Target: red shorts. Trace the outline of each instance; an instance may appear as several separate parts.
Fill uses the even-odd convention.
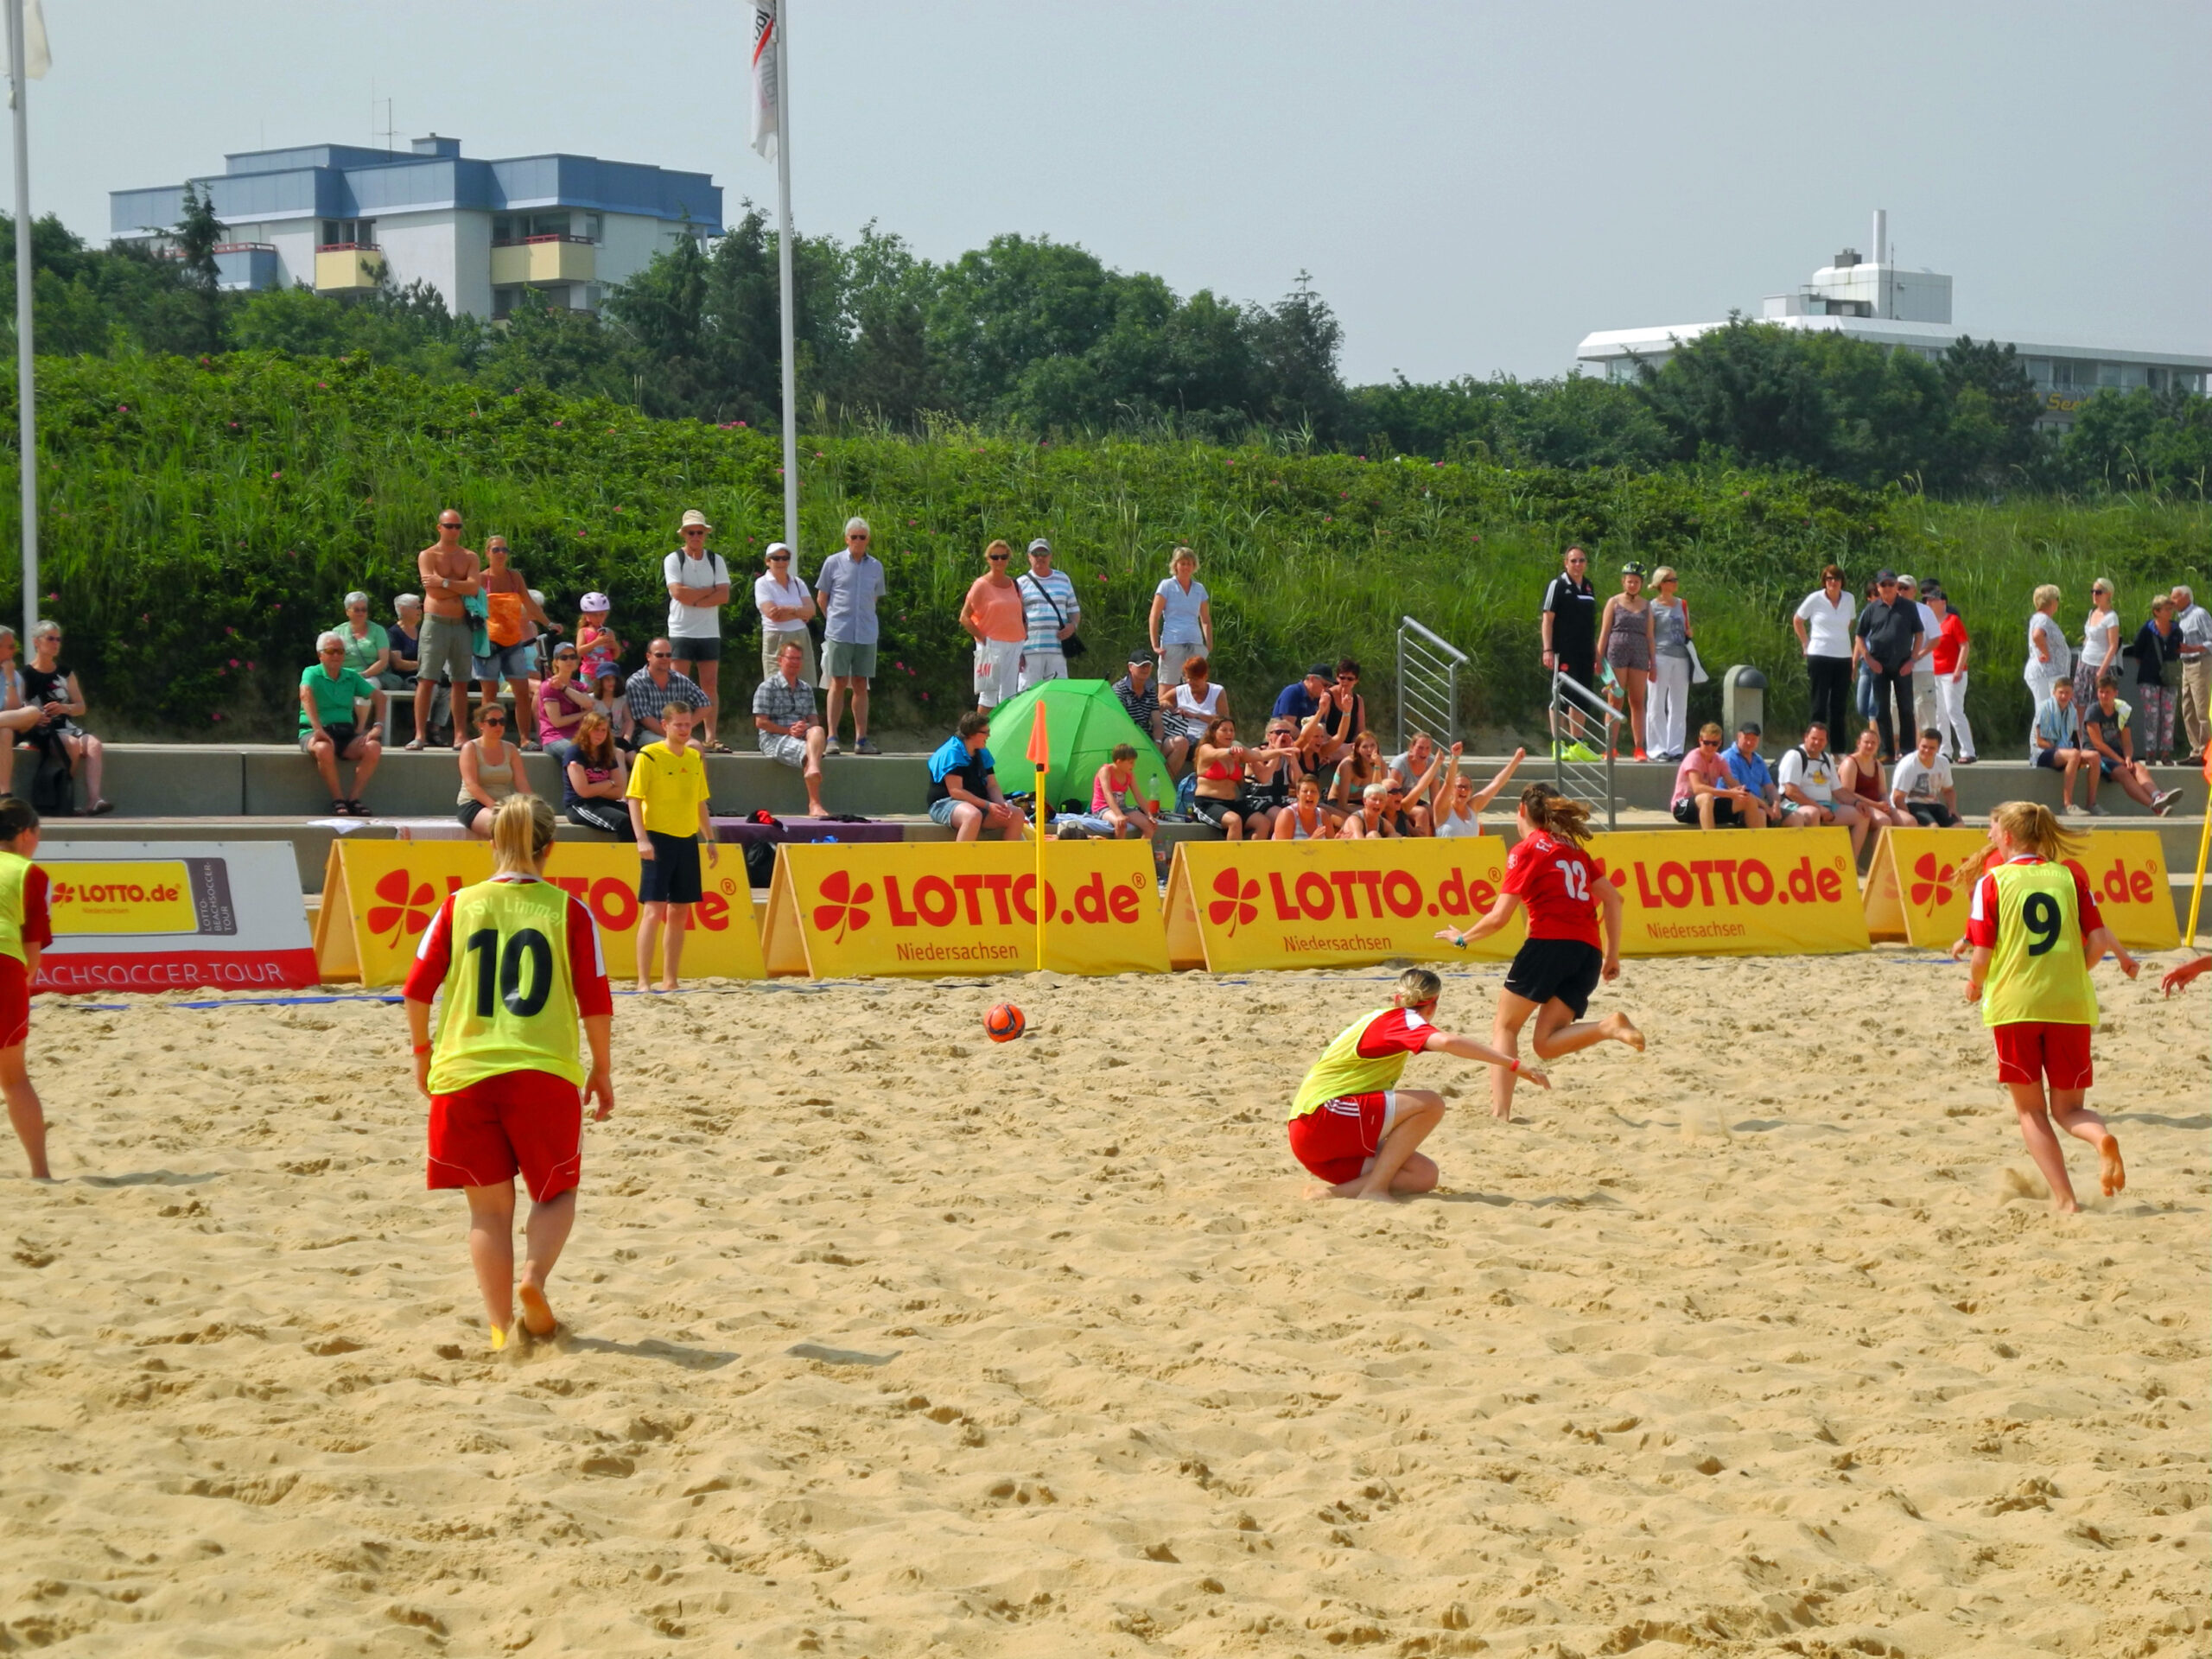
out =
[[[1357,1179],[1375,1155],[1395,1114],[1392,1090],[1333,1098],[1288,1122],[1291,1149],[1300,1163],[1317,1178],[1332,1185]]]
[[[428,1132],[428,1186],[432,1190],[498,1185],[521,1173],[533,1201],[543,1202],[575,1188],[580,1180],[582,1098],[579,1087],[560,1076],[538,1070],[522,1070],[486,1077],[458,1091],[432,1096]]]
[[[2004,1084],[2035,1084],[2047,1078],[2051,1090],[2087,1090],[2093,1083],[2090,1037],[2092,1028],[2087,1024],[2023,1021],[1999,1025],[1991,1028],[1998,1058],[1998,1080]]]
[[[0,1049],[14,1048],[26,1043],[30,1023],[29,977],[25,963],[14,957],[0,953]]]

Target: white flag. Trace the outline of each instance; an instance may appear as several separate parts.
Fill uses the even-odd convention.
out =
[[[755,10],[752,72],[753,99],[751,145],[765,160],[776,160],[780,118],[780,91],[777,71],[779,21],[776,0],[754,0]]]
[[[25,42],[23,72],[29,79],[44,79],[52,67],[41,0],[23,0],[23,26]],[[7,44],[6,41],[0,41],[0,48]]]

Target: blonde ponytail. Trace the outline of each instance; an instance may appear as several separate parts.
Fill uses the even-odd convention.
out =
[[[516,794],[501,800],[494,812],[491,836],[496,874],[537,874],[555,840],[556,817],[550,804],[541,796]]]
[[[1520,807],[1533,827],[1580,848],[1590,836],[1588,806],[1561,795],[1549,784],[1535,783],[1525,786],[1520,797]]]
[[[2057,862],[2078,853],[2079,842],[2061,827],[2056,817],[2047,806],[2036,802],[2013,801],[1999,804],[1992,814],[1992,824],[2019,851],[2031,853],[2049,861]]]

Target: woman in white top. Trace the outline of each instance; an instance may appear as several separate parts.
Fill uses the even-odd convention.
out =
[[[2031,755],[2034,751],[2034,712],[2050,698],[2050,687],[2057,682],[2070,677],[2071,655],[2062,629],[2054,618],[2063,594],[2056,585],[2046,584],[2037,587],[2032,594],[2033,611],[2028,626],[2028,649],[2023,677],[2031,692],[2031,720],[2029,740]]]
[[[1479,817],[1507,783],[1525,756],[1525,749],[1517,749],[1503,767],[1478,791],[1459,769],[1464,744],[1456,742],[1451,747],[1449,764],[1437,785],[1433,813],[1434,834],[1440,838],[1474,838],[1484,834]]]
[[[2085,622],[2082,644],[2073,673],[2075,707],[2086,709],[2096,702],[2096,678],[2108,669],[2117,674],[2120,665],[2118,650],[2120,621],[2115,608],[2113,583],[2107,579],[2097,578],[2091,587],[2093,607]]]
[[[1152,648],[1160,658],[1160,672],[1164,681],[1179,683],[1185,664],[1192,657],[1211,656],[1213,631],[1208,590],[1194,579],[1198,563],[1194,552],[1188,547],[1177,547],[1171,558],[1171,575],[1158,584],[1148,621]]]
[[[1804,656],[1811,692],[1810,719],[1825,724],[1833,734],[1846,731],[1855,651],[1852,630],[1857,606],[1846,589],[1843,571],[1832,563],[1822,569],[1821,590],[1807,595],[1793,614],[1792,624]]]
[[[1165,728],[1167,734],[1165,755],[1171,774],[1179,777],[1206,726],[1217,718],[1229,717],[1230,711],[1224,688],[1211,683],[1210,664],[1205,656],[1191,656],[1183,665],[1183,681],[1173,687],[1165,710]]]
[[[762,620],[761,656],[763,682],[778,675],[780,653],[785,645],[796,645],[802,652],[801,680],[810,684],[817,683],[812,637],[805,624],[817,614],[817,604],[807,583],[798,576],[794,556],[784,543],[772,543],[766,551],[766,572],[754,581],[754,601]]]

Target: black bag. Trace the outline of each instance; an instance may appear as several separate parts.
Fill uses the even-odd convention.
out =
[[[30,805],[43,817],[76,816],[73,772],[67,752],[57,743],[37,745],[30,791]]]
[[[772,886],[776,863],[776,843],[764,840],[745,843],[743,855],[749,886],[756,889],[765,889]]]
[[[1084,654],[1087,647],[1077,632],[1068,636],[1060,642],[1059,648],[1065,658],[1071,661]],[[1051,593],[1041,582],[1035,582],[1037,590],[1046,600],[1058,625],[1065,626],[1065,620]],[[1034,577],[1024,576],[1021,580],[1034,582]]]

